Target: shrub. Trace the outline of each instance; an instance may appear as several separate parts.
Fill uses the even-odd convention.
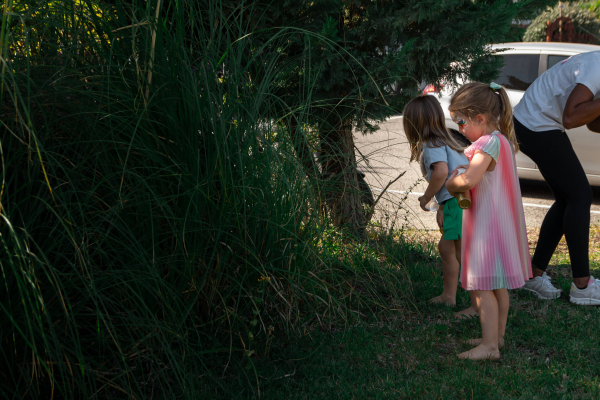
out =
[[[590,10],[597,18],[600,18],[600,1],[596,0],[592,1],[585,1],[580,3],[581,8]]]
[[[594,14],[586,9],[582,9],[578,4],[570,3],[563,5],[562,16],[571,18],[576,33],[592,34],[595,38],[595,43],[600,43],[600,22]],[[546,41],[546,26],[547,21],[554,22],[560,15],[560,10],[558,5],[540,14],[527,29],[524,35],[523,40],[527,42],[542,42]]]

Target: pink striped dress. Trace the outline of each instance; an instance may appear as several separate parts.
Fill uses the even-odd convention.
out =
[[[486,172],[478,184],[471,190],[472,204],[463,214],[461,283],[466,290],[491,290],[503,288],[514,289],[523,286],[525,281],[532,277],[531,264],[521,194],[517,176],[516,163],[512,145],[503,135],[496,131],[489,135],[482,136],[463,152],[470,162],[478,151],[488,153],[496,162],[495,170]]]

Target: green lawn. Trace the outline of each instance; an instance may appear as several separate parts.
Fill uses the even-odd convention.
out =
[[[554,301],[542,301],[532,294],[516,290],[511,292],[511,306],[505,347],[501,349],[501,360],[478,362],[458,360],[456,354],[470,348],[461,341],[481,335],[478,320],[456,321],[452,312],[467,306],[469,294],[461,289],[457,309],[429,304],[427,300],[441,291],[441,266],[438,258],[416,257],[406,261],[414,296],[399,309],[386,311],[377,316],[366,317],[354,326],[315,330],[293,342],[281,339],[272,343],[268,357],[254,356],[246,377],[226,376],[217,380],[221,389],[212,392],[228,397],[258,398],[258,392],[249,393],[241,380],[247,379],[258,380],[261,398],[272,399],[356,398],[489,399],[521,398],[526,399],[600,399],[600,308],[573,306],[568,300],[570,268],[566,257],[559,251],[553,261],[560,261],[551,267],[550,274],[565,292],[561,298]],[[600,263],[594,260],[592,273],[600,277]],[[592,259],[597,260],[598,251],[594,247]]]

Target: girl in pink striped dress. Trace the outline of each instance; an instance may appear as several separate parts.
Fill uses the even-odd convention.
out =
[[[479,359],[500,357],[499,347],[503,346],[509,305],[508,290],[521,287],[532,275],[522,202],[514,154],[518,149],[512,121],[512,109],[505,89],[494,83],[489,85],[475,82],[462,86],[452,97],[449,109],[453,119],[459,126],[459,131],[473,144],[463,152],[470,162],[465,173],[460,175],[454,173],[445,184],[450,193],[471,191],[472,206],[463,213],[463,232],[461,278],[462,286],[473,293],[482,329],[482,338],[467,341],[477,347],[460,354],[459,358]]]

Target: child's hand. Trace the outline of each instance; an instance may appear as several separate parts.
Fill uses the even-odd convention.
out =
[[[445,185],[447,190],[448,190],[449,194],[454,197],[455,195],[455,193],[449,189],[448,188],[446,184],[457,176],[457,172],[455,171],[454,170],[450,178],[447,180]]]
[[[469,165],[468,164],[466,165],[461,165],[457,167],[453,170],[449,179],[455,177],[457,175],[458,171],[458,169],[468,169]]]
[[[440,229],[443,229],[444,218],[443,213],[443,207],[440,207],[437,212],[436,217],[438,225]]]
[[[423,196],[419,197],[418,200],[420,204],[421,209],[425,211],[431,211],[425,207],[431,200],[431,198],[427,198],[424,194]]]

